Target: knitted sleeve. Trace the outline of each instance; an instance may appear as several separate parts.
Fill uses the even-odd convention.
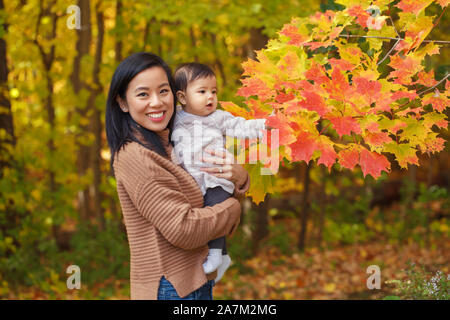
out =
[[[208,241],[232,233],[240,220],[241,208],[239,201],[234,198],[230,198],[221,203],[215,205],[211,207],[199,208],[192,208],[185,196],[182,192],[177,189],[177,183],[174,179],[166,178],[154,177],[142,183],[136,190],[135,203],[137,209],[148,221],[154,225],[169,242],[175,246],[187,249],[192,249],[206,245]]]

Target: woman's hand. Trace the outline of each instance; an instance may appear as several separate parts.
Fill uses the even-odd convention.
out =
[[[205,150],[209,155],[203,157],[203,161],[210,164],[215,166],[208,167],[199,169],[219,178],[223,178],[229,180],[238,186],[242,185],[247,177],[246,171],[243,166],[237,163],[235,157],[231,153],[224,149],[218,149],[214,150]]]

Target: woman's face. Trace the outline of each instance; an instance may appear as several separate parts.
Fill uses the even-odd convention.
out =
[[[163,68],[159,66],[155,66],[147,69],[136,75],[129,83],[126,93],[126,104],[119,97],[118,101],[120,106],[124,112],[129,112],[132,118],[141,126],[149,130],[156,132],[164,130],[167,126],[174,112],[174,99],[166,73]]]

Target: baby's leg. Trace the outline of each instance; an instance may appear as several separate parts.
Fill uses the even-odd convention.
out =
[[[209,250],[207,259],[203,265],[204,270],[206,274],[210,273],[217,269],[223,262],[223,254],[226,254],[225,237],[222,237],[215,239],[208,242]],[[204,206],[212,206],[218,203],[220,203],[229,198],[231,194],[227,192],[220,187],[216,187],[207,189],[204,198]]]

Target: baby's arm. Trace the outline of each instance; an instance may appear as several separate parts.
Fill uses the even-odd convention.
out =
[[[263,136],[263,132],[266,128],[266,119],[253,119],[247,120],[241,117],[236,117],[228,112],[220,110],[216,110],[218,111],[221,117],[219,124],[221,128],[224,135],[240,138],[260,138]]]

